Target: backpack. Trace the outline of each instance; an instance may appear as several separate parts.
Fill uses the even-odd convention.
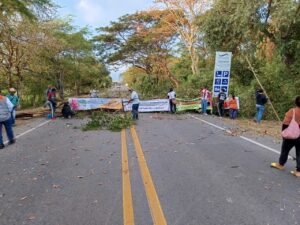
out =
[[[293,109],[293,117],[289,125],[286,129],[282,131],[282,137],[285,139],[298,139],[300,136],[300,129],[298,124],[295,119],[295,109]]]

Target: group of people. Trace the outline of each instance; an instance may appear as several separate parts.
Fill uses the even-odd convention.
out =
[[[288,131],[293,133],[293,138],[284,134],[282,143],[281,152],[278,162],[271,163],[271,167],[281,170],[283,170],[288,158],[290,150],[294,147],[296,148],[296,162],[297,166],[295,171],[292,171],[292,174],[297,177],[300,177],[300,96],[297,96],[295,100],[295,106],[286,113],[285,116],[282,127],[282,132]],[[19,104],[19,98],[16,94],[16,89],[10,87],[8,96],[5,96],[0,93],[0,149],[5,148],[3,140],[2,129],[4,125],[8,139],[8,144],[14,144],[16,140],[14,136],[13,127],[15,123],[16,111]],[[260,123],[262,119],[265,108],[265,104],[269,101],[263,90],[260,89],[256,91],[256,113],[255,122]],[[132,116],[135,121],[139,119],[138,113],[140,100],[137,92],[130,88],[129,91],[131,95],[128,104],[132,102]],[[206,86],[200,92],[202,113],[207,116],[207,109],[208,103],[211,97],[211,93]],[[46,90],[47,101],[51,104],[54,111],[55,112],[57,106],[56,95],[56,89],[49,84],[47,91]],[[223,117],[224,115],[225,102],[227,98],[227,95],[224,89],[217,96],[218,105],[217,103],[219,117]],[[230,118],[234,119],[237,117],[238,103],[233,93],[228,103]],[[171,114],[176,112],[176,92],[171,88],[168,93],[167,96],[169,100]],[[62,111],[63,117],[68,118],[74,116],[74,114],[68,102],[65,102]],[[292,123],[295,127],[290,127]]]
[[[212,96],[211,92],[208,89],[206,85],[201,91],[200,89],[200,97],[201,111],[203,115],[207,115],[208,105],[210,104],[210,100]],[[218,106],[218,113],[220,117],[223,117],[225,112],[225,102],[227,98],[227,95],[224,88],[222,90],[219,94],[217,100],[218,98],[217,108]],[[230,118],[233,119],[237,118],[237,115],[238,105],[236,97],[232,93],[231,97],[228,102],[229,106],[228,105]],[[168,92],[167,97],[169,100],[170,110],[171,114],[176,112],[176,93],[173,88],[170,88],[169,92]]]
[[[48,87],[46,91],[46,97],[48,106],[49,105],[52,112],[51,113],[51,118],[53,119],[55,118],[55,114],[57,106],[56,89],[56,88],[51,85],[48,85]],[[64,118],[69,118],[74,116],[75,114],[72,110],[68,101],[67,101],[63,103],[62,111],[61,112]]]
[[[9,89],[9,93],[6,97],[0,93],[0,149],[3,149],[5,146],[3,141],[2,128],[4,125],[8,139],[8,144],[10,145],[15,143],[15,139],[13,129],[14,124],[15,126],[16,110],[19,104],[19,98],[16,94],[16,90],[15,88],[11,88]]]
[[[220,93],[218,94],[217,99],[217,103],[218,115],[223,118],[225,110],[225,104],[229,111],[229,117],[232,119],[236,119],[238,114],[238,109],[239,109],[237,100],[235,95],[233,93],[227,101],[227,97],[226,90],[222,89]],[[255,97],[256,99],[256,113],[254,121],[258,123],[260,123],[262,119],[265,108],[265,105],[268,101],[268,99],[261,88],[256,91]],[[211,92],[206,88],[208,87],[204,87],[200,93],[201,93],[201,97],[202,113],[207,116],[207,106],[208,102],[211,97]]]

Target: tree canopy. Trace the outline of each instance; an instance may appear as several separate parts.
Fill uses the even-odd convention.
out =
[[[70,22],[55,18],[56,7],[51,0],[19,0],[13,1],[3,0],[0,5],[0,83],[2,87],[16,86],[27,105],[42,102],[45,85],[51,83],[57,87],[62,98],[66,95],[86,93],[89,88],[104,88],[109,86],[111,82],[108,69],[127,68],[122,77],[124,81],[138,90],[145,97],[164,97],[168,87],[176,86],[177,94],[183,98],[198,97],[199,88],[205,85],[212,86],[215,51],[231,51],[233,55],[230,88],[229,92],[239,96],[241,100],[242,108],[241,114],[249,117],[253,115],[254,91],[259,86],[258,79],[264,88],[281,116],[291,104],[295,95],[299,95],[300,85],[300,0],[294,0],[179,0],[156,0],[152,8],[150,9],[122,16],[105,27],[99,27],[92,39],[88,28],[75,29]]]
[[[54,15],[49,15],[47,20],[39,16],[47,10],[48,13],[56,10],[50,1],[45,0],[41,1],[34,0],[28,1],[4,1],[1,6],[2,13],[0,27],[0,83],[2,90],[14,87],[18,90],[18,93],[22,99],[22,106],[37,104],[41,104],[45,99],[44,93],[47,85],[51,84],[57,88],[62,99],[67,95],[79,95],[87,92],[92,88],[106,88],[110,86],[111,80],[109,73],[105,66],[97,57],[94,50],[94,44],[89,37],[89,32],[87,28],[77,29],[72,26],[69,21],[55,19]]]

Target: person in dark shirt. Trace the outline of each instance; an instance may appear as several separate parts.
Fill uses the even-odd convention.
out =
[[[258,89],[260,90],[257,90],[256,95],[256,116],[255,121],[258,123],[260,123],[262,119],[264,111],[265,111],[265,104],[266,104],[268,100],[262,89]]]
[[[226,92],[225,94],[225,89],[222,89],[220,93],[218,95],[218,112],[220,117],[223,117],[224,115],[224,103],[227,97]]]
[[[69,102],[65,102],[62,109],[62,113],[63,117],[67,119],[71,117],[72,118],[75,114],[72,110],[70,106]]]
[[[170,89],[167,95],[169,100],[170,110],[171,113],[176,113],[176,92],[172,89],[174,88],[170,88]]]

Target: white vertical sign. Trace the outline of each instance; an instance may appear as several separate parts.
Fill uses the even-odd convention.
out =
[[[231,61],[232,57],[232,53],[230,52],[216,52],[215,67],[214,72],[213,91],[213,96],[216,97],[218,96],[222,89],[224,89],[228,96],[229,85],[230,77]]]

